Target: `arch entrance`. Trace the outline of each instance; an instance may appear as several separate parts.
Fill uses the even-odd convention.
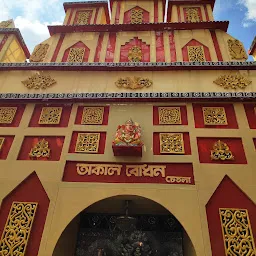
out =
[[[143,197],[130,195],[124,195],[108,198],[100,201],[92,205],[78,214],[69,224],[63,232],[59,239],[52,256],[133,256],[196,256],[195,251],[191,242],[185,230],[176,218],[169,211],[159,204],[149,199]]]

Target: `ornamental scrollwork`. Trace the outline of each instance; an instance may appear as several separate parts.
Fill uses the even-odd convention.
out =
[[[30,57],[30,62],[43,62],[44,59],[47,53],[49,46],[49,44],[40,44],[36,46],[31,56]]]
[[[153,83],[152,81],[146,78],[136,77],[132,78],[128,77],[124,78],[119,78],[116,83],[115,83],[117,87],[122,87],[128,89],[140,89],[144,87],[150,87]]]
[[[38,158],[43,157],[49,158],[50,157],[50,153],[51,149],[50,151],[48,140],[47,142],[45,139],[41,139],[43,140],[38,141],[36,145],[32,148],[29,154],[29,157],[34,158],[34,157]]]
[[[142,51],[141,47],[137,46],[134,46],[130,48],[128,54],[128,58],[129,62],[141,62],[142,58]]]
[[[190,22],[200,22],[200,18],[198,8],[186,8],[185,10],[187,18],[187,21]]]
[[[82,117],[81,124],[102,124],[103,122],[104,111],[104,107],[84,107]]]
[[[4,228],[0,242],[0,255],[10,256],[19,255],[25,255],[27,246],[29,239],[35,216],[37,208],[37,203],[33,202],[13,202]]]
[[[0,107],[0,124],[11,124],[13,122],[15,115],[17,111],[17,107]]]
[[[180,107],[158,107],[159,123],[160,124],[180,124],[182,123],[181,116],[181,112]]]
[[[223,160],[221,161],[228,160],[234,160],[234,157],[231,150],[230,150],[228,145],[222,141],[220,140],[219,140],[213,144],[213,150],[211,150],[211,160]]]
[[[84,11],[82,12],[78,12],[78,15],[77,20],[75,24],[76,25],[85,25],[89,24],[89,19],[91,15],[91,11]]]
[[[42,124],[59,124],[60,122],[62,111],[62,107],[43,107],[40,115],[39,122],[37,123]]]
[[[26,80],[22,81],[23,84],[29,89],[45,89],[57,83],[56,80],[52,79],[50,76],[51,75],[38,74],[34,74]]]
[[[239,74],[234,74],[236,75],[222,75],[215,80],[213,82],[218,85],[224,88],[225,89],[244,89],[253,82],[248,79],[248,78],[243,76]]]
[[[12,24],[12,20],[6,20],[8,21],[4,21],[0,22],[0,28],[7,28],[8,26]]]
[[[131,12],[131,24],[141,24],[143,21],[143,10],[139,9],[132,9]]]
[[[256,251],[252,229],[250,222],[248,211],[245,209],[219,208],[219,212],[220,218],[224,244],[226,256],[239,255],[254,256]]]
[[[204,123],[206,125],[228,125],[227,116],[226,118],[225,108],[223,107],[203,107],[203,111]]]
[[[204,62],[206,61],[205,57],[204,50],[203,46],[187,46],[188,53],[188,57],[190,62]]]
[[[75,152],[80,153],[98,153],[99,149],[100,137],[100,133],[78,133],[75,149]]]
[[[228,42],[228,46],[229,52],[231,56],[232,59],[247,59],[248,57],[241,42],[239,40],[235,39],[234,40],[230,39],[226,42]]]
[[[183,135],[182,133],[161,133],[159,134],[160,138],[160,153],[163,154],[185,154],[184,144]]]
[[[85,50],[85,48],[70,48],[68,56],[67,62],[74,63],[82,63],[84,58]]]

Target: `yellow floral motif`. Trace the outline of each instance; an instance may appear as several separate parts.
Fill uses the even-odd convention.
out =
[[[143,10],[139,9],[132,9],[131,14],[131,24],[141,24],[143,21]]]
[[[203,107],[204,124],[207,125],[226,125],[228,124],[226,115],[224,107]]]
[[[98,153],[100,138],[100,133],[78,133],[77,141],[76,143],[75,152],[82,153]]]
[[[49,46],[49,44],[38,44],[40,45],[36,46],[31,56],[30,57],[30,62],[42,62],[44,59],[47,53]]]
[[[211,160],[234,160],[234,157],[227,144],[219,140],[213,144],[213,150],[211,150]]]
[[[160,133],[160,153],[169,154],[185,154],[184,144],[183,135],[182,133]]]
[[[84,48],[71,48],[69,52],[68,58],[67,61],[73,63],[82,63],[84,58],[85,50]]]
[[[131,62],[141,62],[142,58],[142,51],[140,47],[138,46],[134,46],[130,48],[128,54],[128,60]]]
[[[43,157],[49,158],[50,157],[50,153],[51,149],[50,151],[48,143],[45,139],[40,140],[42,141],[38,141],[38,142],[31,150],[29,154],[29,156],[33,158],[34,157],[38,158]]]
[[[49,75],[40,74],[36,74],[30,77],[26,80],[22,81],[23,84],[29,89],[45,89],[57,83],[56,80],[52,79]]]
[[[186,11],[187,19],[188,22],[200,22],[200,15],[199,17],[198,9],[196,8],[186,8],[185,11]]]
[[[203,46],[187,46],[188,52],[189,61],[192,62],[205,62],[205,58]]]
[[[85,25],[89,24],[89,20],[91,13],[91,11],[83,11],[85,12],[80,12],[78,13],[78,17],[76,22],[75,25]]]
[[[250,85],[252,81],[251,81],[247,78],[239,74],[234,74],[236,75],[222,75],[214,81],[214,83],[224,88],[225,89],[244,89],[249,85]]]
[[[115,83],[117,87],[122,87],[128,89],[140,89],[144,87],[150,87],[153,83],[152,81],[146,78],[136,77],[132,78],[128,77],[125,78],[119,78],[117,82]]]
[[[158,107],[159,120],[159,124],[181,124],[181,114],[180,107]]]
[[[59,124],[60,122],[62,111],[62,107],[43,107],[41,112],[39,120],[39,124]]]
[[[84,107],[83,111],[81,124],[101,124],[103,123],[104,107]]]
[[[248,57],[241,42],[239,40],[233,39],[235,40],[229,39],[228,42],[228,48],[232,59],[247,59]]]
[[[0,123],[3,124],[11,124],[13,122],[17,109],[17,107],[0,107]]]

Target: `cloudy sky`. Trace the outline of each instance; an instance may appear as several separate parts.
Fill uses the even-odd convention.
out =
[[[0,21],[13,18],[16,26],[20,29],[23,36],[31,52],[36,44],[37,44],[49,37],[47,25],[63,24],[64,16],[63,2],[68,2],[63,0],[1,0],[0,17]],[[229,20],[230,22],[228,33],[243,42],[247,50],[248,50],[256,33],[256,0],[216,0],[215,8],[214,10],[215,20]],[[76,0],[77,2],[81,2],[81,0]]]

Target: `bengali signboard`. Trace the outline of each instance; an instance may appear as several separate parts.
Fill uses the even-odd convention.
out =
[[[172,184],[179,184],[194,185],[193,167],[191,163],[142,163],[138,164],[128,163],[106,163],[82,162],[68,161],[66,163],[63,177],[63,181],[70,182],[91,182],[114,183],[149,183]]]

